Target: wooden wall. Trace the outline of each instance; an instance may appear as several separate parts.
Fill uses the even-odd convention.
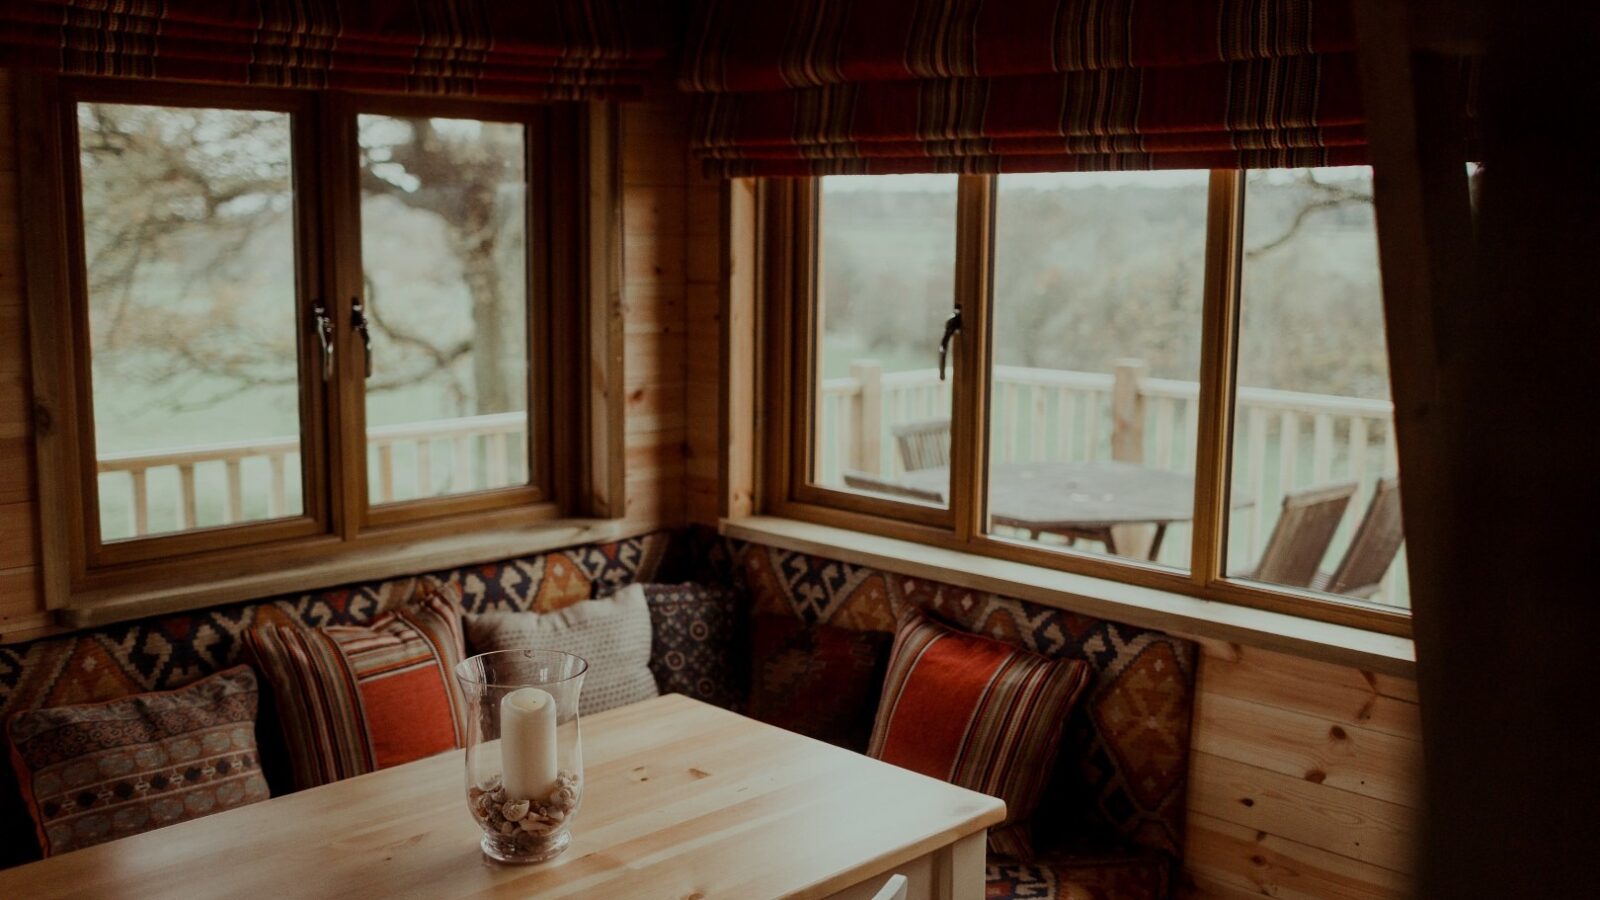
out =
[[[716,186],[692,176],[684,147],[685,99],[673,93],[648,102],[625,105],[621,119],[624,226],[625,457],[626,517],[644,527],[676,527],[685,521],[686,320],[692,278],[698,302],[715,304]],[[19,639],[48,625],[39,576],[28,351],[17,206],[17,165],[13,78],[0,68],[0,640]],[[711,234],[710,255],[689,253],[692,238]],[[715,397],[712,393],[709,410],[715,419]],[[714,446],[707,453],[715,464]]]
[[[1422,758],[1416,688],[1412,681],[1235,645],[1204,641],[1192,738],[1186,869],[1192,898],[1382,898],[1411,896]]]
[[[691,177],[686,147],[687,100],[680,95],[666,93],[647,102],[624,105],[621,120],[624,239],[624,305],[626,416],[626,517],[680,526],[685,521],[686,329],[689,283],[694,274]]]
[[[36,487],[34,482],[29,349],[27,339],[18,210],[17,162],[13,88],[10,73],[0,69],[0,634],[39,627],[45,624],[37,547]]]

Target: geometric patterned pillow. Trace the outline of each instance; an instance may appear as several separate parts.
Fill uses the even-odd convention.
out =
[[[744,612],[737,593],[728,588],[686,582],[678,585],[655,584],[642,586],[650,609],[653,639],[650,667],[662,693],[677,693],[734,711],[742,710],[747,679]]]
[[[1067,715],[1088,682],[1089,668],[1082,660],[1052,660],[1002,642],[948,628],[914,610],[907,612],[897,632],[868,753],[875,758],[1002,799],[1006,804],[1006,818],[988,834],[990,851],[1026,861],[1034,855],[1028,820],[1038,804],[1056,760]]]
[[[807,625],[790,616],[754,616],[752,647],[752,676],[748,715],[752,718],[856,752],[864,752],[870,737],[892,636],[886,633],[857,631],[823,625]]]
[[[558,650],[583,658],[588,665],[579,701],[579,714],[584,716],[658,697],[658,686],[648,667],[652,648],[651,619],[643,589],[638,585],[628,585],[605,599],[582,601],[551,612],[495,612],[466,616],[466,629],[475,653],[535,649]]]
[[[425,579],[411,603],[360,626],[331,626],[263,625],[245,632],[246,648],[271,687],[296,789],[313,787],[430,756],[462,745],[461,696],[454,672],[463,655],[461,613],[455,588]]]
[[[256,678],[247,666],[237,666],[173,691],[141,694],[107,702],[21,711],[6,723],[13,764],[46,857],[266,799],[269,792],[259,766],[255,737],[258,694]]]

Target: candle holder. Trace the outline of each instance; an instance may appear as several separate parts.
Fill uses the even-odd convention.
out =
[[[467,704],[465,756],[469,810],[483,829],[482,850],[490,858],[507,863],[535,863],[555,858],[571,843],[570,827],[580,806],[584,787],[579,716],[579,695],[588,663],[580,657],[553,650],[506,650],[477,655],[461,662],[455,669]]]

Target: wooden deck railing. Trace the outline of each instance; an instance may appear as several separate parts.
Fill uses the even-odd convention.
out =
[[[1000,366],[995,369],[990,452],[995,461],[1071,461],[1109,459],[1139,462],[1159,469],[1193,472],[1195,464],[1198,383],[1148,377],[1142,361],[1120,360],[1111,373]],[[1379,400],[1245,387],[1238,389],[1232,482],[1254,497],[1254,504],[1234,513],[1229,570],[1248,570],[1258,557],[1286,492],[1337,479],[1361,484],[1333,545],[1341,553],[1369,498],[1376,477],[1396,471],[1391,403]],[[887,373],[868,360],[851,365],[851,375],[822,382],[817,454],[820,482],[838,484],[845,468],[896,476],[902,472],[891,431],[896,424],[950,415],[949,382],[940,382],[934,369]],[[1188,550],[1187,528],[1174,527],[1163,544],[1162,562],[1184,564]],[[1397,564],[1374,600],[1404,604]]]
[[[103,508],[126,506],[126,517],[113,516],[101,524],[108,539],[184,530],[203,525],[224,525],[298,514],[303,498],[289,487],[299,481],[300,440],[296,435],[262,440],[220,443],[165,450],[107,455],[97,461]],[[510,412],[371,428],[368,432],[368,460],[373,503],[508,485],[526,476],[526,413]],[[213,485],[220,480],[221,509],[216,509],[211,490],[200,491],[201,480]],[[172,518],[153,527],[151,513],[171,504]]]

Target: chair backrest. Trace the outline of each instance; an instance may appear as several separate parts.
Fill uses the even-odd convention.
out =
[[[1404,540],[1398,476],[1378,479],[1366,512],[1341,560],[1330,576],[1326,589],[1330,593],[1369,596],[1387,572]]]
[[[1284,495],[1280,516],[1252,577],[1257,580],[1283,586],[1309,587],[1357,487],[1353,482],[1313,488]]]
[[[911,471],[950,465],[951,421],[947,418],[907,423],[895,426],[891,429],[904,470]]]
[[[874,895],[873,900],[906,900],[908,885],[906,875],[896,874],[890,877],[883,887]]]
[[[901,499],[937,505],[944,505],[944,497],[938,492],[910,486],[884,479],[876,475],[852,471],[847,471],[842,474],[845,485],[851,489],[879,494]]]

